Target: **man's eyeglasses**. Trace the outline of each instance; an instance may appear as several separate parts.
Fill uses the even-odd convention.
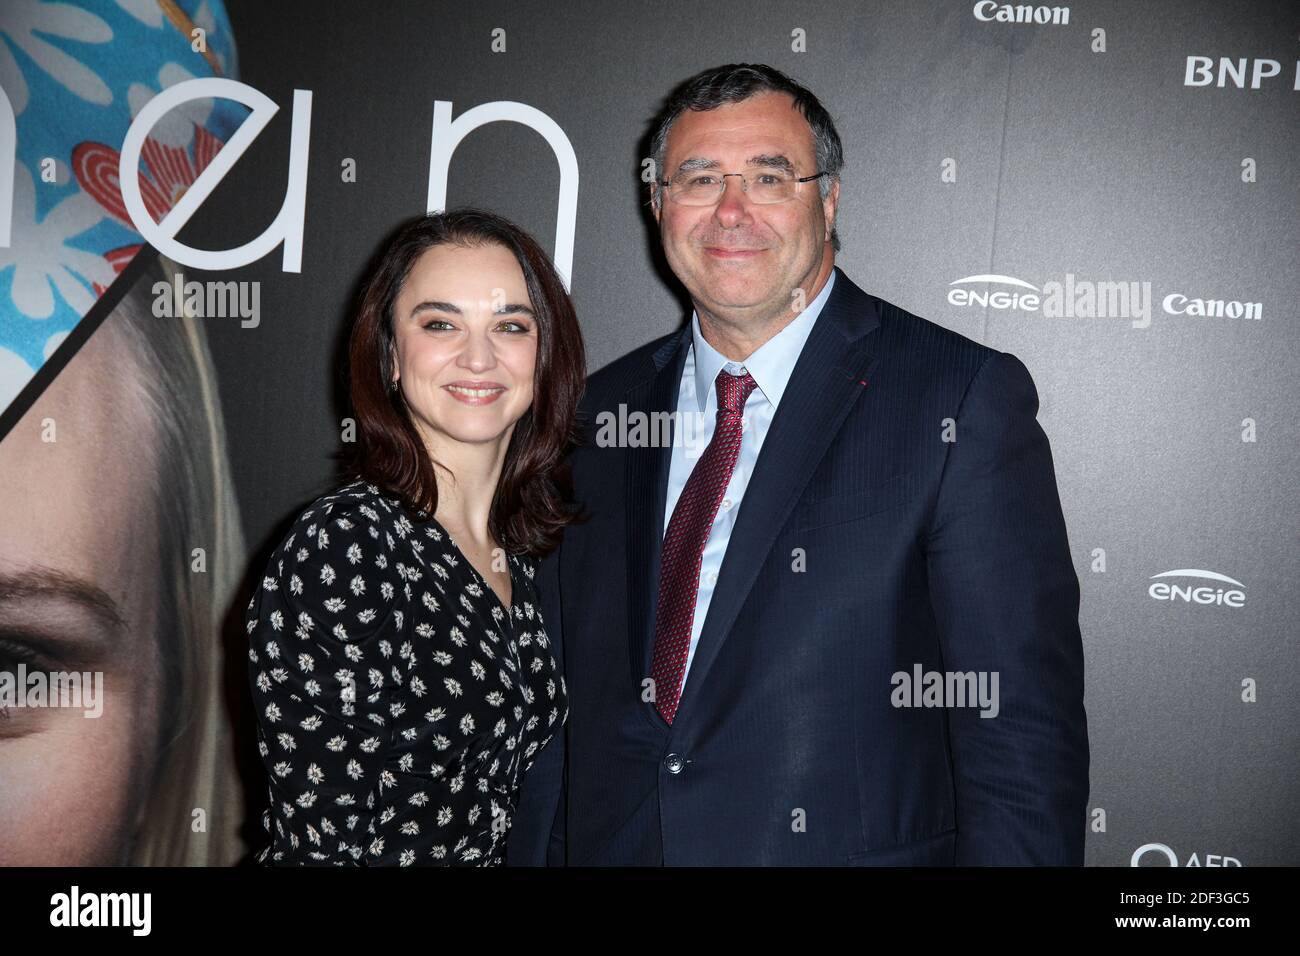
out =
[[[807,177],[797,178],[792,171],[773,168],[745,173],[722,174],[709,170],[687,170],[680,172],[670,180],[658,180],[671,200],[681,205],[694,206],[711,206],[720,200],[725,189],[725,178],[731,176],[740,177],[742,188],[752,203],[767,204],[786,202],[794,198],[800,184],[818,179],[827,173],[822,171]]]

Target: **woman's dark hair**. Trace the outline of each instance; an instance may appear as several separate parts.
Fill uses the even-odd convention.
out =
[[[585,350],[571,300],[550,258],[530,235],[503,217],[478,209],[464,208],[412,218],[395,231],[380,251],[364,284],[349,341],[349,390],[357,421],[357,439],[347,454],[348,474],[372,483],[410,509],[434,514],[439,500],[434,465],[409,415],[401,391],[388,388],[393,376],[393,306],[415,262],[428,248],[448,244],[471,247],[492,244],[507,248],[520,263],[537,323],[539,337],[531,405],[514,427],[490,513],[488,530],[507,552],[543,556],[556,547],[565,527],[575,519],[569,505],[571,489],[566,455],[579,436],[575,417],[585,378]]]

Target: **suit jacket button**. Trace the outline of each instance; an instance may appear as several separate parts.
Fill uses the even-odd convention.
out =
[[[685,761],[679,754],[673,753],[666,756],[664,763],[665,767],[670,773],[677,774],[681,772],[685,765]]]

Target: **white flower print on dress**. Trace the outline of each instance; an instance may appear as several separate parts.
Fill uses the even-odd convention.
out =
[[[500,865],[522,781],[535,755],[561,728],[568,714],[563,684],[537,614],[522,610],[536,600],[531,559],[511,556],[512,609],[506,614],[455,546],[422,552],[420,540],[443,541],[444,533],[430,516],[408,516],[400,504],[364,482],[354,482],[314,502],[299,518],[273,557],[248,613],[250,679],[258,705],[258,748],[268,772],[270,806],[262,818],[272,841],[257,857],[264,864],[347,865]],[[508,668],[537,676],[524,682],[484,663],[495,659],[489,640],[509,650]],[[534,619],[519,645],[502,637],[528,616]],[[284,621],[299,622],[291,635]],[[449,606],[465,608],[452,618]]]

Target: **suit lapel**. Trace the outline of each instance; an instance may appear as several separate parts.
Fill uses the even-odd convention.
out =
[[[874,361],[867,335],[880,324],[876,300],[851,283],[838,269],[835,285],[799,357],[768,432],[742,500],[683,691],[674,723],[689,718],[695,698],[705,691],[705,679],[751,589],[761,567],[812,474],[861,393]]]
[[[656,447],[652,445],[627,449],[625,478],[626,526],[628,549],[628,626],[632,679],[638,690],[649,672],[662,546],[663,517],[671,459],[671,447]],[[629,416],[635,411],[648,414],[676,411],[681,375],[691,338],[691,326],[688,322],[682,331],[668,340],[654,355],[645,379],[630,388],[624,398]]]

